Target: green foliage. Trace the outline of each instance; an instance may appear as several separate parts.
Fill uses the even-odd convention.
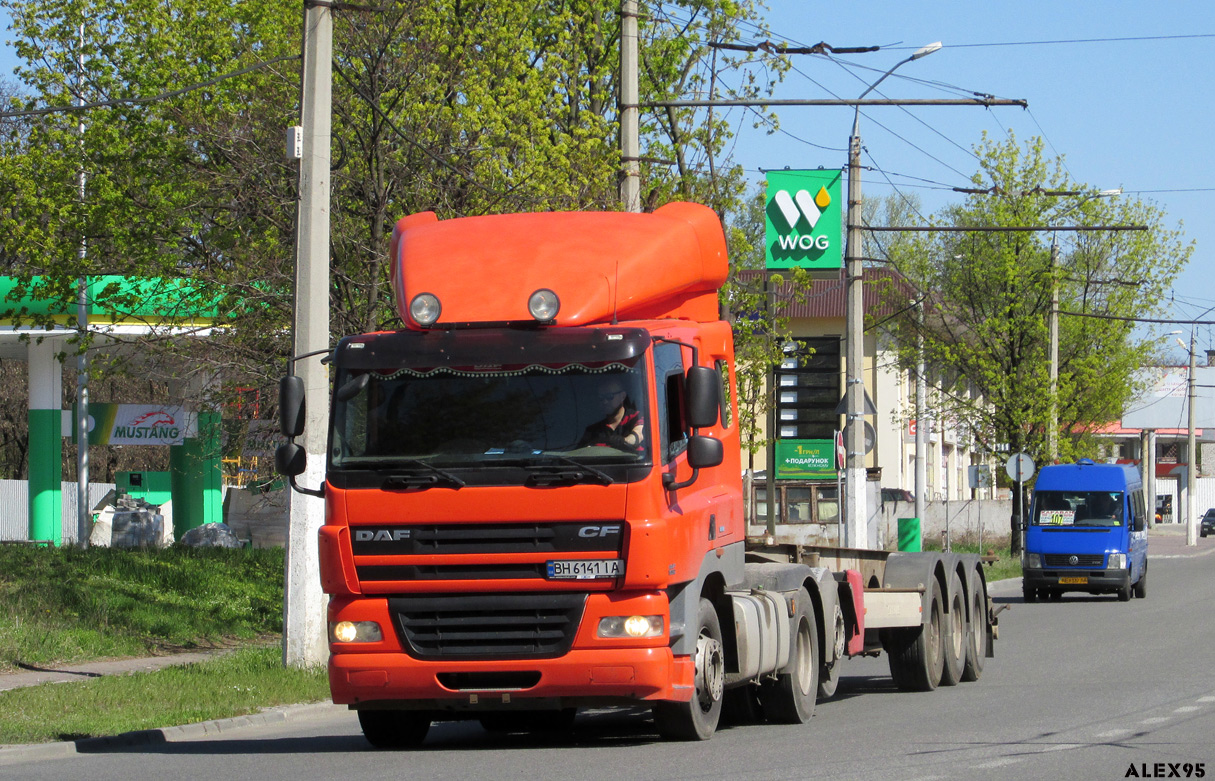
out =
[[[242,550],[175,548],[145,551],[98,548],[88,549],[0,545],[0,670],[12,669],[18,662],[35,665],[209,647],[281,633],[284,554],[282,549]]]
[[[323,668],[296,669],[283,666],[277,646],[241,649],[204,662],[166,668],[155,672],[105,677],[85,682],[55,683],[0,692],[0,706],[7,715],[0,722],[0,744],[31,743],[82,739],[239,716],[274,706],[328,700],[329,694],[327,675]]]
[[[980,169],[973,178],[974,188],[985,190],[937,215],[936,224],[982,228],[1089,225],[1146,225],[1147,231],[979,231],[936,233],[903,242],[890,255],[915,290],[928,292],[922,328],[911,311],[900,321],[902,361],[914,366],[916,335],[923,335],[927,364],[939,368],[929,382],[940,387],[940,399],[932,406],[968,427],[982,446],[1005,444],[1042,462],[1047,450],[1051,411],[1049,337],[1052,286],[1058,284],[1060,313],[1057,408],[1061,458],[1092,454],[1094,429],[1117,419],[1134,392],[1133,375],[1151,344],[1138,342],[1129,318],[1152,316],[1160,309],[1164,294],[1192,251],[1178,232],[1164,227],[1164,214],[1152,204],[1127,198],[1107,198],[1068,179],[1059,160],[1044,160],[1040,139],[1021,147],[1012,139],[1002,143],[986,141],[979,147]]]

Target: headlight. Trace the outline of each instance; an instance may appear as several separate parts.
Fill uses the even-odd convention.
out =
[[[1108,569],[1122,569],[1126,567],[1126,554],[1120,553],[1110,553],[1108,557]]]
[[[410,317],[419,325],[423,327],[429,327],[437,321],[441,312],[441,305],[437,297],[430,293],[421,293],[414,297],[410,303],[409,308]]]
[[[542,288],[537,290],[529,296],[528,305],[529,312],[534,319],[543,323],[550,322],[555,319],[560,307],[560,303],[556,294],[551,290]]]
[[[331,642],[353,643],[358,642],[380,642],[383,638],[381,629],[378,623],[369,621],[352,622],[348,620],[329,624],[330,638]]]
[[[601,638],[635,638],[658,637],[663,635],[664,622],[662,616],[614,616],[602,618],[599,623],[597,635]]]
[[[1041,568],[1041,559],[1039,554],[1033,553],[1027,553],[1025,557],[1025,566],[1029,568]]]

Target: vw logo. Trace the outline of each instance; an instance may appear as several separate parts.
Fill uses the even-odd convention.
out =
[[[1077,565],[1079,561],[1078,556],[1072,554],[1069,559],[1069,564],[1073,566]]]

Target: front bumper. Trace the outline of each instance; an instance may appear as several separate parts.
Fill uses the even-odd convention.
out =
[[[1023,583],[1026,588],[1048,589],[1056,591],[1081,591],[1091,593],[1101,593],[1116,592],[1130,586],[1130,569],[1106,569],[1053,567],[1037,568],[1023,567]]]
[[[693,689],[693,670],[690,658],[675,659],[669,648],[643,648],[602,652],[573,650],[558,659],[487,662],[423,662],[399,653],[365,654],[332,654],[328,665],[333,702],[341,704],[460,712],[535,707],[559,709],[569,707],[616,704],[641,701],[690,700]]]

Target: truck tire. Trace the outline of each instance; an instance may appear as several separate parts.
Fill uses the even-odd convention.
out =
[[[658,732],[665,738],[676,740],[707,740],[714,734],[721,715],[725,674],[725,658],[719,619],[713,605],[709,600],[701,598],[698,611],[698,638],[696,647],[693,696],[689,702],[662,702],[654,705],[653,714]]]
[[[941,686],[953,686],[960,682],[966,655],[966,597],[959,577],[955,571],[950,578],[947,599],[950,611],[943,615],[942,630],[942,654],[943,658]]]
[[[976,577],[970,600],[971,609],[966,658],[961,681],[968,682],[978,681],[981,676],[986,656],[988,638],[987,633],[988,623],[985,597],[982,580]]]
[[[1143,571],[1139,580],[1134,586],[1134,597],[1141,599],[1146,597],[1146,577],[1147,573],[1146,562]]]
[[[1028,586],[1023,582],[1022,586],[1023,600],[1026,603],[1033,603],[1037,601],[1038,595],[1037,589]]]
[[[900,689],[914,691],[932,691],[940,684],[943,668],[942,628],[943,618],[941,591],[939,583],[934,576],[931,580],[929,613],[926,622],[917,628],[892,630],[887,634],[887,650],[892,679]]]
[[[791,620],[791,633],[793,637],[793,648],[787,672],[779,673],[776,679],[765,682],[760,699],[769,722],[787,724],[804,724],[810,720],[814,712],[819,685],[819,661],[817,624],[814,613],[814,608],[808,593],[804,587],[797,592],[795,612]]]
[[[431,715],[427,712],[395,710],[358,710],[358,717],[360,726],[365,737],[372,746],[378,749],[416,748],[422,744],[429,730],[431,723]]]
[[[819,675],[818,695],[820,699],[829,699],[835,695],[846,648],[846,631],[842,609],[837,601],[835,610],[834,629],[834,635],[828,635],[826,639],[828,643],[834,646],[832,654],[834,661],[829,664],[825,661],[821,667]]]

